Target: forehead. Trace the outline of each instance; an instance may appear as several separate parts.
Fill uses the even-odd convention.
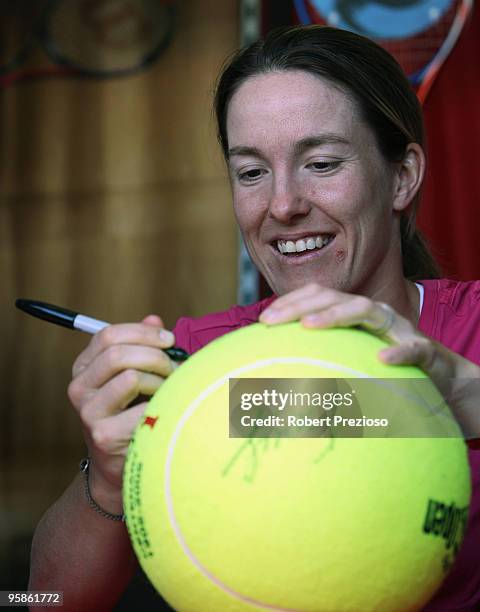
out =
[[[298,139],[325,132],[334,133],[352,138],[358,130],[369,130],[361,119],[357,107],[351,96],[329,81],[306,72],[293,70],[266,73],[250,77],[239,87],[230,100],[227,116],[227,130],[230,147],[240,144],[251,144],[237,141],[262,136],[267,137],[272,132],[276,133],[278,138],[282,136]]]

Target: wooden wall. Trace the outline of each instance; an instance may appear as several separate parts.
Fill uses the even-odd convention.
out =
[[[0,383],[2,391],[0,414],[0,550],[7,533],[30,530],[41,514],[75,474],[83,449],[80,427],[66,396],[73,359],[90,338],[31,318],[14,309],[15,297],[27,297],[56,303],[111,322],[135,321],[150,313],[159,313],[170,327],[179,315],[198,315],[234,304],[236,292],[236,233],[224,166],[216,140],[211,104],[215,78],[226,55],[237,46],[238,16],[235,0],[181,0],[176,34],[170,46],[149,71],[132,77],[105,81],[54,79],[18,84],[0,91],[0,273],[1,283],[0,354]],[[47,61],[39,56],[33,60],[42,64]]]

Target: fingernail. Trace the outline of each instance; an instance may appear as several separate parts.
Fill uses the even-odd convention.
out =
[[[265,310],[260,316],[259,319],[264,322],[272,322],[280,318],[282,313],[278,310],[272,309],[267,309],[269,310]]]
[[[384,351],[380,351],[379,354],[380,358],[386,363],[392,363],[390,364],[396,363],[397,359],[397,358],[396,354],[388,350]]]
[[[168,345],[172,345],[174,341],[174,337],[173,333],[167,330],[163,329],[161,329],[159,333],[160,340],[164,343]]]
[[[311,313],[313,314],[309,314],[302,317],[302,322],[311,323],[318,323],[322,321],[322,315],[315,313]]]

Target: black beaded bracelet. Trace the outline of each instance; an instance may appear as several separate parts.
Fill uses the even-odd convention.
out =
[[[89,472],[90,460],[88,457],[82,459],[79,466],[81,471],[84,475],[84,485],[85,495],[89,505],[91,507],[98,513],[104,517],[111,520],[116,521],[125,521],[125,514],[113,514],[105,510],[98,505],[93,498],[90,491],[89,482]]]

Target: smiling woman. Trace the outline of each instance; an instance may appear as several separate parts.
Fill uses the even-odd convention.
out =
[[[152,314],[140,323],[113,325],[96,335],[74,364],[69,396],[82,421],[90,457],[89,487],[97,512],[84,500],[83,483],[78,478],[38,527],[33,547],[31,588],[44,589],[60,584],[75,585],[68,596],[81,601],[80,584],[96,583],[99,604],[111,580],[109,555],[124,566],[135,563],[122,522],[106,520],[122,513],[122,476],[126,451],[134,429],[144,413],[145,403],[125,409],[137,394],[151,395],[175,369],[164,350],[174,344],[192,353],[223,334],[258,321],[269,325],[298,320],[307,328],[360,326],[389,342],[377,357],[387,364],[415,364],[424,370],[444,395],[468,439],[480,437],[478,385],[466,384],[480,380],[480,282],[458,282],[439,278],[436,266],[414,224],[425,167],[421,108],[399,66],[384,50],[361,36],[327,27],[314,26],[279,29],[231,57],[219,78],[215,103],[219,137],[229,169],[235,214],[252,259],[269,283],[275,295],[258,303],[200,317],[181,317],[172,332],[160,331],[164,322]],[[465,540],[450,574],[425,610],[439,612],[449,609],[466,612],[480,607],[480,450],[469,449],[472,482],[472,502]],[[88,561],[78,566],[65,579],[65,564],[57,560],[56,550],[68,543],[77,556]],[[70,534],[71,517],[75,517],[75,539]]]

